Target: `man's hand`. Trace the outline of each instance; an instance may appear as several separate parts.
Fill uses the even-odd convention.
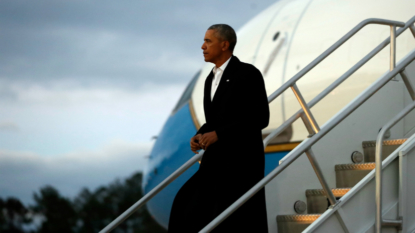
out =
[[[196,154],[198,154],[197,150],[203,149],[202,148],[199,143],[200,143],[200,140],[202,136],[201,134],[198,134],[196,135],[195,136],[191,138],[190,145],[192,151]]]
[[[215,143],[218,139],[217,135],[215,131],[211,131],[213,132],[210,132],[203,134],[199,140],[199,145],[200,145],[202,149],[206,150],[211,144]]]

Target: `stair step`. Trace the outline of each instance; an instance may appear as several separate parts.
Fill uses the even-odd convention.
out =
[[[277,216],[277,220],[278,232],[300,233],[304,230],[319,217],[322,216],[319,214],[303,214],[299,215],[279,215]]]
[[[389,140],[383,140],[382,157],[382,161],[407,140],[408,139],[393,139]],[[366,163],[371,162],[375,162],[375,155],[376,141],[363,141],[362,144],[364,152],[364,160]]]
[[[307,207],[307,213],[310,214],[318,214],[323,213],[327,210],[330,205],[330,204],[327,197],[324,192],[323,189],[308,189],[307,191],[306,189]],[[335,188],[337,189],[332,189],[332,191],[337,200],[338,199],[339,199],[347,193],[350,189],[351,188]]]
[[[372,170],[375,168],[375,163],[363,163],[359,164],[343,164],[335,165],[336,179],[336,187],[339,188],[347,188],[352,187],[355,185]]]

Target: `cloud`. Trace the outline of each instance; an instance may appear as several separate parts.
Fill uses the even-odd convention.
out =
[[[152,136],[157,135],[173,109],[184,89],[185,85],[175,85],[161,86],[147,85],[138,90],[127,90],[120,88],[87,87],[73,86],[56,82],[56,86],[48,87],[37,85],[23,85],[19,83],[5,83],[0,81],[0,86],[7,87],[7,92],[11,97],[7,99],[0,99],[0,108],[2,112],[0,122],[8,122],[10,118],[14,124],[19,126],[19,134],[8,131],[0,130],[0,149],[24,151],[30,151],[38,154],[50,156],[57,154],[67,153],[79,149],[95,150],[107,142],[116,139],[127,141],[135,141],[148,142]]]
[[[93,189],[101,185],[105,185],[117,178],[124,178],[137,171],[142,171],[145,165],[147,160],[144,156],[149,155],[152,143],[124,142],[126,141],[117,140],[109,143],[99,150],[93,151],[78,151],[52,157],[47,157],[30,152],[0,150],[0,196],[5,197],[12,196],[17,197],[26,203],[33,203],[32,197],[34,192],[39,190],[40,186],[51,185],[58,189],[64,196],[74,197],[84,186]]]
[[[19,128],[16,123],[9,121],[5,121],[7,122],[0,122],[0,131],[18,131],[19,129]]]
[[[149,83],[156,84],[184,84],[204,64],[200,47],[207,27],[215,23],[227,23],[237,29],[266,7],[275,2],[270,0],[258,2],[250,0],[238,1],[238,4],[216,0],[208,2],[182,1],[177,2],[165,1],[78,1],[61,1],[45,0],[22,2],[10,0],[0,1],[0,55],[0,79],[9,80],[21,79],[33,83],[47,83],[57,79],[74,81],[85,86],[98,85],[107,85],[125,87],[140,87]],[[253,8],[253,4],[259,5]]]

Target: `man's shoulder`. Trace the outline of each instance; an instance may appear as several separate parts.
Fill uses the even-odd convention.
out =
[[[259,72],[259,70],[253,65],[249,63],[241,62],[241,67],[244,69],[251,71]]]
[[[239,62],[238,66],[238,70],[243,72],[256,73],[261,73],[255,66],[249,63],[247,63],[243,62],[238,59]]]

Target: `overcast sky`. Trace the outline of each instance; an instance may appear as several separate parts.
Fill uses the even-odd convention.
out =
[[[201,49],[204,33],[209,26],[216,23],[227,23],[237,30],[250,19],[275,2],[271,0],[199,1],[190,0],[172,1],[149,1],[35,0],[1,0],[0,5],[0,197],[17,197],[27,203],[31,203],[33,192],[48,184],[53,185],[65,196],[73,197],[84,187],[95,188],[143,169],[152,146],[151,136],[158,134],[185,87],[192,77],[204,63]]]

